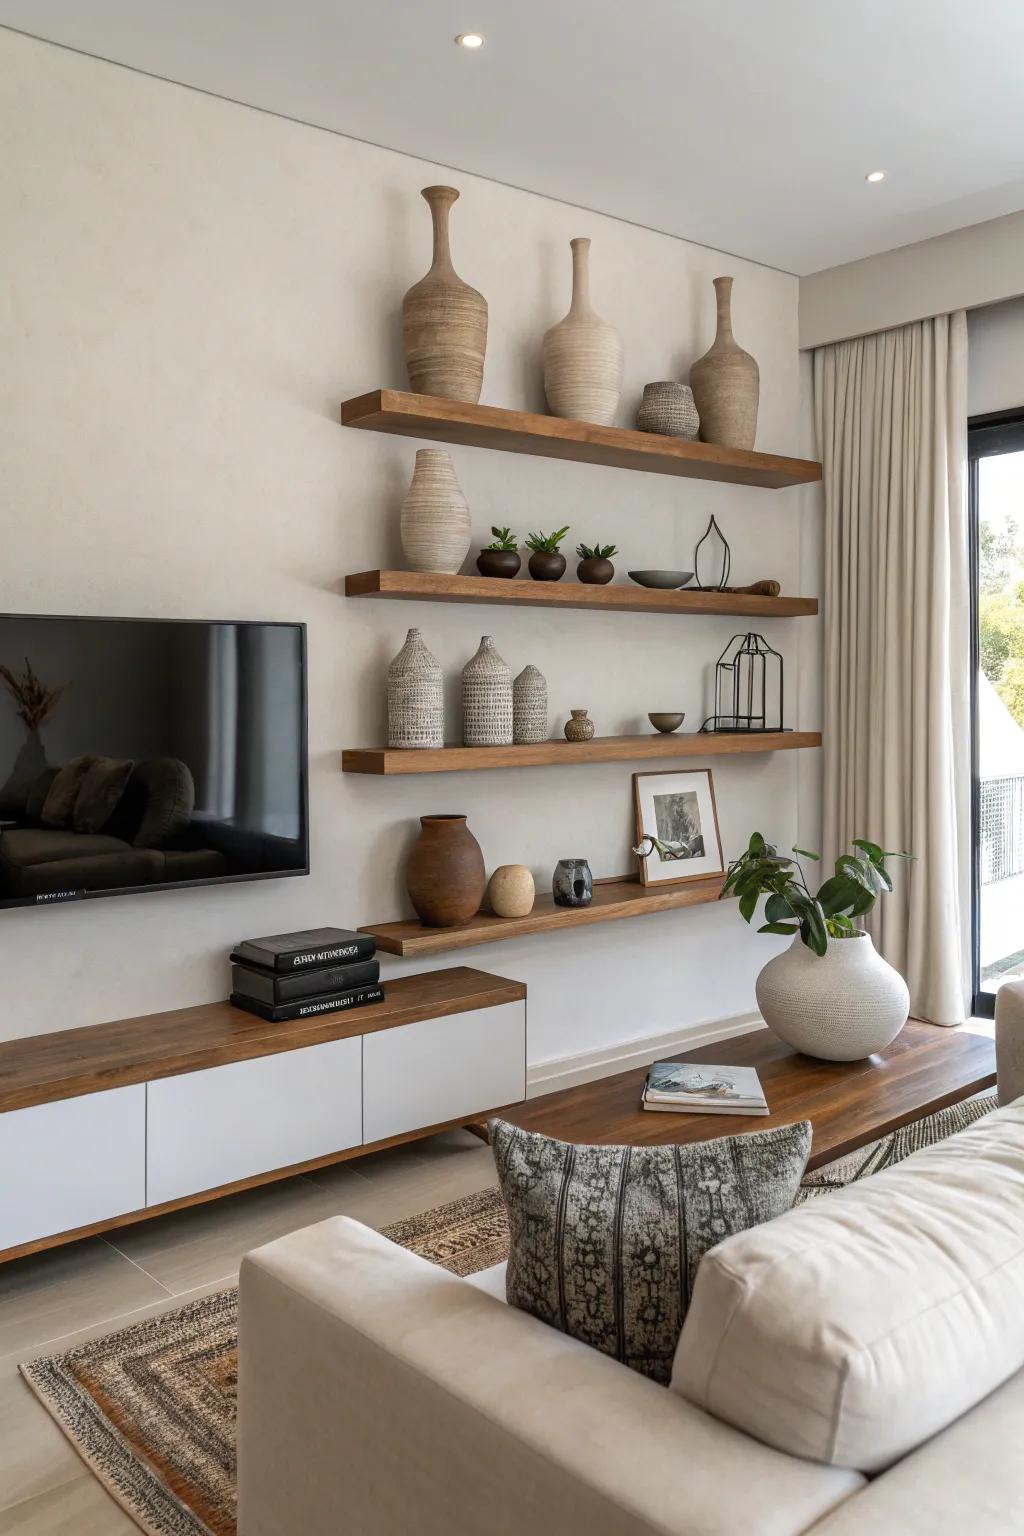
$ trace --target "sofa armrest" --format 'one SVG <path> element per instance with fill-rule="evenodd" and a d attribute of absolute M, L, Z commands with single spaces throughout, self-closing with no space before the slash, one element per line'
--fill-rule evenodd
<path fill-rule="evenodd" d="M 395 1245 L 351 1219 L 335 1218 L 252 1252 L 243 1262 L 240 1287 L 239 1536 L 337 1536 L 341 1530 L 368 1536 L 533 1536 L 548 1530 L 564 1536 L 730 1536 L 755 1526 L 761 1536 L 795 1536 L 864 1484 L 859 1474 L 793 1460 L 712 1419 L 669 1391 Z"/>

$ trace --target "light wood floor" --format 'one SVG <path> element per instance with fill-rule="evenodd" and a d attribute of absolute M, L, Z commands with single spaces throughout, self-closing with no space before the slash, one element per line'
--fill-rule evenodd
<path fill-rule="evenodd" d="M 456 1131 L 174 1214 L 141 1225 L 0 1266 L 0 1536 L 137 1536 L 137 1529 L 90 1474 L 16 1372 L 18 1363 L 35 1355 L 52 1353 L 233 1281 L 244 1252 L 295 1229 L 343 1213 L 377 1228 L 496 1183 L 490 1150 L 467 1132 Z"/>

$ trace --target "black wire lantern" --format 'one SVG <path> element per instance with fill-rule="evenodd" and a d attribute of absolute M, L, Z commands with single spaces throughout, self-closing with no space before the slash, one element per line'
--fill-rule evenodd
<path fill-rule="evenodd" d="M 732 638 L 717 662 L 715 672 L 715 713 L 702 724 L 701 731 L 731 733 L 784 730 L 783 719 L 784 698 L 783 659 L 760 635 L 750 632 Z M 772 720 L 768 718 L 769 700 L 774 694 L 773 682 L 777 682 L 777 721 L 772 707 Z"/>

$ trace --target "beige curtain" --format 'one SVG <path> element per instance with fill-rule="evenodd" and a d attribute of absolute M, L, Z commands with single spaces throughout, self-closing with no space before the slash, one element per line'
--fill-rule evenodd
<path fill-rule="evenodd" d="M 960 1023 L 969 1009 L 970 774 L 968 538 L 965 494 L 967 329 L 963 311 L 815 350 L 814 359 L 815 408 L 825 492 L 824 853 L 830 861 L 858 836 L 916 854 L 916 861 L 895 872 L 896 893 L 879 901 L 867 924 L 881 953 L 907 978 L 914 1014 L 940 1024 Z"/>

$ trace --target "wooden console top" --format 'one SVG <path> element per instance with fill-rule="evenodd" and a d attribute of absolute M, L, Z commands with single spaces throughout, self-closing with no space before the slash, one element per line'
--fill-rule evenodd
<path fill-rule="evenodd" d="M 430 1019 L 526 999 L 526 985 L 468 967 L 457 967 L 387 980 L 385 1001 L 349 1011 L 272 1024 L 224 1001 L 0 1043 L 0 1113 L 281 1052 Z"/>

